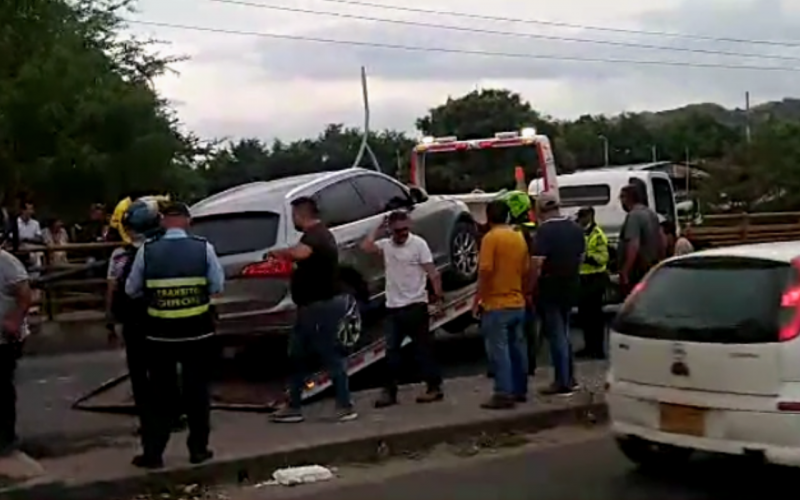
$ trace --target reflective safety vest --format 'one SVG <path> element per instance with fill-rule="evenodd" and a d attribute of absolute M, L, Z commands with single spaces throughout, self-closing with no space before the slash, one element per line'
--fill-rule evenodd
<path fill-rule="evenodd" d="M 144 243 L 144 285 L 148 319 L 147 337 L 152 340 L 173 341 L 193 340 L 213 335 L 214 323 L 210 305 L 209 283 L 207 277 L 207 242 L 201 238 L 191 236 L 184 238 L 162 238 Z"/>
<path fill-rule="evenodd" d="M 585 275 L 606 272 L 609 259 L 608 240 L 602 229 L 595 224 L 591 231 L 585 235 L 586 247 L 586 252 L 584 260 L 580 267 L 580 274 Z"/>

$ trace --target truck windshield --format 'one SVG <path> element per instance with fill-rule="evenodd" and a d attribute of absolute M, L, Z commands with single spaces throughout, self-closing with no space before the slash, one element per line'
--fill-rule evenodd
<path fill-rule="evenodd" d="M 477 188 L 487 192 L 492 192 L 504 189 L 514 189 L 514 167 L 522 166 L 527 179 L 531 179 L 540 174 L 538 167 L 539 163 L 537 149 L 533 146 L 519 146 L 517 147 L 474 149 L 448 152 L 423 153 L 418 156 L 418 161 L 425 163 L 427 190 L 432 193 L 450 194 L 470 192 Z"/>

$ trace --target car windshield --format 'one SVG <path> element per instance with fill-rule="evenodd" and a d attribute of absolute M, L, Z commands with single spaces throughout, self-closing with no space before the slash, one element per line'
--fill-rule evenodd
<path fill-rule="evenodd" d="M 664 340 L 721 343 L 752 343 L 777 341 L 780 318 L 780 299 L 792 275 L 789 264 L 769 260 L 725 257 L 696 257 L 668 263 L 651 275 L 638 295 L 623 310 L 615 322 L 615 330 L 623 334 Z"/>

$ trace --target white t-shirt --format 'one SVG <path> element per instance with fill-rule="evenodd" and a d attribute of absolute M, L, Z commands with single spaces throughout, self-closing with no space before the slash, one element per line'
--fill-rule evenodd
<path fill-rule="evenodd" d="M 30 219 L 27 223 L 20 217 L 17 222 L 18 224 L 18 231 L 20 240 L 35 240 L 42 237 L 42 233 L 39 222 L 35 219 Z"/>
<path fill-rule="evenodd" d="M 390 308 L 397 308 L 417 303 L 428 303 L 428 296 L 426 288 L 427 280 L 427 274 L 421 265 L 433 262 L 431 251 L 426 241 L 417 235 L 411 234 L 403 245 L 397 245 L 390 239 L 383 239 L 376 241 L 376 245 L 383 251 L 386 279 L 386 306 Z"/>

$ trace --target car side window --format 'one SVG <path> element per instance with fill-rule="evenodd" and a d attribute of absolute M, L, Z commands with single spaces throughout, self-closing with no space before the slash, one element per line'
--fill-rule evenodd
<path fill-rule="evenodd" d="M 370 215 L 374 215 L 393 210 L 408 207 L 411 203 L 411 199 L 407 191 L 399 184 L 395 182 L 376 175 L 362 175 L 355 178 L 354 182 L 358 190 L 367 202 L 370 210 Z"/>
<path fill-rule="evenodd" d="M 674 220 L 675 216 L 675 204 L 673 190 L 668 180 L 662 178 L 654 177 L 652 181 L 655 205 L 655 212 L 670 220 Z"/>
<path fill-rule="evenodd" d="M 629 180 L 629 184 L 636 186 L 640 193 L 642 200 L 643 206 L 649 206 L 649 202 L 647 188 L 646 184 L 640 179 L 632 176 Z"/>
<path fill-rule="evenodd" d="M 365 218 L 369 216 L 369 209 L 364 201 L 349 179 L 335 183 L 320 190 L 314 197 L 319 207 L 321 220 L 329 227 L 335 227 L 356 221 Z"/>

